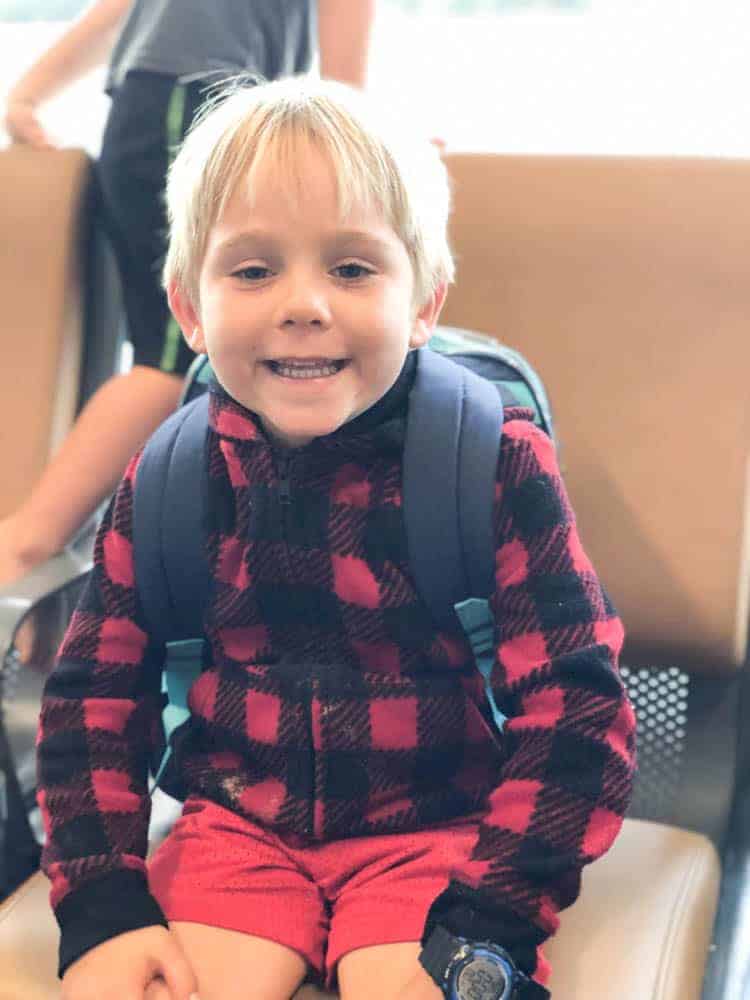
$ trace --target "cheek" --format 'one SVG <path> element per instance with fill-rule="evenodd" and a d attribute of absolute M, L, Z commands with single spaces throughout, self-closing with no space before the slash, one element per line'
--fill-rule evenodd
<path fill-rule="evenodd" d="M 364 336 L 385 352 L 393 349 L 394 344 L 408 341 L 413 328 L 414 321 L 412 304 L 409 297 L 393 289 L 390 293 L 378 297 L 376 301 L 372 301 L 363 306 L 360 312 L 359 326 Z"/>
<path fill-rule="evenodd" d="M 203 327 L 208 350 L 223 354 L 238 352 L 251 356 L 258 348 L 251 316 L 228 303 L 210 303 L 204 311 Z"/>

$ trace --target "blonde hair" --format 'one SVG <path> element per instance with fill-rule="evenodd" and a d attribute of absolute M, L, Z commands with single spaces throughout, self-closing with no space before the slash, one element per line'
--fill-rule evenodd
<path fill-rule="evenodd" d="M 450 196 L 447 172 L 433 143 L 414 137 L 413 123 L 404 123 L 392 109 L 378 109 L 359 93 L 343 85 L 310 77 L 297 77 L 251 87 L 234 85 L 210 103 L 189 132 L 170 169 L 166 192 L 170 237 L 164 269 L 164 285 L 178 284 L 197 305 L 199 276 L 211 230 L 240 184 L 246 183 L 251 201 L 255 169 L 262 161 L 296 179 L 299 192 L 304 180 L 300 168 L 305 150 L 312 146 L 328 155 L 337 179 L 339 207 L 343 219 L 352 207 L 375 208 L 402 241 L 413 265 L 415 301 L 423 305 L 437 287 L 454 279 L 454 265 L 447 237 Z"/>

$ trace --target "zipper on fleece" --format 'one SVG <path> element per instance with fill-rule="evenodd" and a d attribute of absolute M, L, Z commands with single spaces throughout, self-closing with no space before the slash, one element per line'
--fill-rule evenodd
<path fill-rule="evenodd" d="M 304 825 L 304 834 L 314 838 L 317 833 L 316 813 L 317 791 L 316 775 L 317 767 L 317 752 L 315 744 L 315 730 L 313 716 L 314 691 L 313 678 L 303 677 L 298 680 L 307 730 L 307 738 L 310 751 L 310 771 L 309 794 L 307 806 L 307 815 Z M 281 520 L 283 537 L 288 544 L 289 538 L 288 525 L 291 507 L 292 483 L 292 470 L 295 463 L 295 456 L 287 451 L 275 452 L 275 463 L 279 487 L 279 499 L 281 506 Z M 289 556 L 287 547 L 287 561 Z"/>
<path fill-rule="evenodd" d="M 291 501 L 291 476 L 292 456 L 287 453 L 280 453 L 277 458 L 277 473 L 279 481 L 279 495 L 281 504 L 287 509 Z"/>
<path fill-rule="evenodd" d="M 285 542 L 289 542 L 289 521 L 291 505 L 293 456 L 288 452 L 277 452 L 274 457 L 278 480 L 279 500 L 281 507 L 281 522 L 282 536 Z"/>
<path fill-rule="evenodd" d="M 317 750 L 315 740 L 315 721 L 313 716 L 315 695 L 313 677 L 306 677 L 301 681 L 305 699 L 305 716 L 308 730 L 307 735 L 310 751 L 310 791 L 308 805 L 307 834 L 314 839 L 319 838 L 317 815 Z"/>

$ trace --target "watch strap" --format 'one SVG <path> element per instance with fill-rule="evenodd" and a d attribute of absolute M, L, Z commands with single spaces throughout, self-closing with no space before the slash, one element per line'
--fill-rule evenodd
<path fill-rule="evenodd" d="M 425 942 L 419 956 L 419 961 L 440 989 L 446 990 L 446 975 L 450 959 L 462 942 L 440 925 L 436 925 Z"/>
<path fill-rule="evenodd" d="M 549 1000 L 550 994 L 548 990 L 533 980 L 520 973 L 522 978 L 515 990 L 514 999 L 523 1000 Z"/>

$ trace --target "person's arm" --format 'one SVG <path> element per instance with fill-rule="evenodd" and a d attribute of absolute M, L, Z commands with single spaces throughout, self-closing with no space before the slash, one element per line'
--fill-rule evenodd
<path fill-rule="evenodd" d="M 112 49 L 124 17 L 132 5 L 132 0 L 96 0 L 15 83 L 6 98 L 5 125 L 10 135 L 14 140 L 42 148 L 50 145 L 50 140 L 37 120 L 36 109 L 44 102 L 106 60 Z"/>
<path fill-rule="evenodd" d="M 359 87 L 364 87 L 367 75 L 370 36 L 375 12 L 376 0 L 318 0 L 318 39 L 321 77 L 333 79 Z"/>
<path fill-rule="evenodd" d="M 581 868 L 608 850 L 620 829 L 631 792 L 635 758 L 635 717 L 616 667 L 624 633 L 583 549 L 550 439 L 529 421 L 509 414 L 503 433 L 496 511 L 496 588 L 491 604 L 496 626 L 496 651 L 491 683 L 497 705 L 506 717 L 502 739 L 506 757 L 470 854 L 431 908 L 425 930 L 438 923 L 454 934 L 473 940 L 492 940 L 506 949 L 523 971 L 543 984 L 547 971 L 537 949 L 558 927 L 557 911 L 572 904 L 579 893 Z"/>
<path fill-rule="evenodd" d="M 51 883 L 50 901 L 61 929 L 60 973 L 91 949 L 117 935 L 139 928 L 168 923 L 148 889 L 145 862 L 150 804 L 147 783 L 148 751 L 155 743 L 160 707 L 161 652 L 149 640 L 135 591 L 132 543 L 133 488 L 138 460 L 134 458 L 105 515 L 96 539 L 94 568 L 67 631 L 54 670 L 44 687 L 37 743 L 37 797 L 47 835 L 41 864 Z"/>

